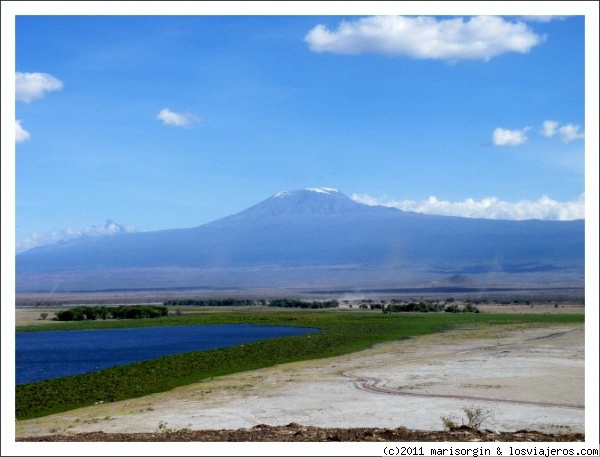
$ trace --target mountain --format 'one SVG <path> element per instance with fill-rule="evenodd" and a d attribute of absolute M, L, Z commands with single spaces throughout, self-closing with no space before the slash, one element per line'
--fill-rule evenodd
<path fill-rule="evenodd" d="M 508 282 L 541 284 L 572 283 L 582 284 L 584 267 L 584 221 L 508 221 L 425 215 L 386 207 L 360 204 L 335 189 L 318 188 L 281 192 L 239 213 L 198 227 L 138 233 L 117 232 L 110 236 L 83 237 L 22 252 L 16 258 L 17 292 L 171 288 L 354 287 L 385 287 L 442 282 L 455 283 L 451 278 L 467 276 L 469 282 L 489 283 Z"/>

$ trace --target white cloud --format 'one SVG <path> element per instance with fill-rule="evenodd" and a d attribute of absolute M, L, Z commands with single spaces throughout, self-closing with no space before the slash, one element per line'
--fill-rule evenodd
<path fill-rule="evenodd" d="M 559 124 L 558 122 L 550 120 L 545 120 L 542 125 L 541 134 L 546 137 L 552 137 L 556 134 Z"/>
<path fill-rule="evenodd" d="M 166 125 L 181 127 L 191 127 L 202 122 L 201 118 L 191 113 L 180 113 L 174 112 L 167 108 L 165 108 L 160 111 L 156 117 L 160 120 Z"/>
<path fill-rule="evenodd" d="M 530 128 L 525 128 L 521 130 L 511 130 L 499 128 L 496 128 L 493 133 L 493 146 L 517 146 L 525 143 L 528 139 L 526 133 Z"/>
<path fill-rule="evenodd" d="M 524 21 L 535 22 L 540 22 L 545 23 L 550 22 L 554 20 L 562 20 L 566 19 L 566 16 L 556 15 L 526 15 L 524 16 L 520 16 L 520 19 Z"/>
<path fill-rule="evenodd" d="M 577 199 L 564 202 L 558 202 L 546 196 L 542 196 L 537 201 L 523 200 L 513 203 L 500 200 L 495 197 L 484 198 L 478 201 L 471 199 L 467 199 L 461 202 L 438 200 L 434 195 L 427 200 L 421 202 L 409 200 L 397 201 L 372 197 L 368 195 L 354 194 L 351 199 L 369 205 L 378 205 L 398 208 L 402 210 L 428 214 L 476 218 L 493 219 L 524 220 L 530 219 L 553 220 L 566 220 L 583 219 L 585 212 L 585 195 L 581 194 Z"/>
<path fill-rule="evenodd" d="M 344 21 L 340 23 L 337 30 L 331 31 L 321 23 L 315 27 L 304 37 L 312 51 L 345 54 L 378 53 L 411 57 L 417 59 L 437 59 L 449 61 L 466 60 L 487 60 L 507 52 L 525 53 L 545 39 L 541 36 L 534 34 L 524 22 L 511 22 L 496 16 L 478 16 L 466 19 L 462 18 L 438 19 L 431 17 L 383 16 L 371 16 L 351 22 Z"/>
<path fill-rule="evenodd" d="M 56 78 L 48 74 L 42 73 L 26 73 L 16 72 L 15 77 L 15 82 L 16 100 L 29 103 L 36 99 L 43 97 L 46 92 L 61 90 L 63 86 L 62 82 Z"/>
<path fill-rule="evenodd" d="M 585 136 L 583 132 L 580 131 L 580 127 L 572 124 L 566 124 L 568 125 L 561 126 L 558 130 L 558 137 L 562 142 L 568 143 L 574 140 L 579 139 L 584 139 Z"/>
<path fill-rule="evenodd" d="M 551 120 L 547 120 L 543 122 L 539 132 L 542 136 L 549 138 L 556 138 L 565 143 L 569 143 L 575 140 L 584 139 L 585 135 L 580 126 L 572 124 L 567 124 L 561 126 L 559 122 Z M 531 130 L 530 126 L 520 130 L 512 130 L 496 128 L 493 133 L 493 145 L 498 146 L 518 146 L 528 141 L 527 131 Z"/>
<path fill-rule="evenodd" d="M 86 236 L 88 237 L 109 236 L 121 233 L 131 233 L 136 231 L 134 228 L 120 225 L 108 219 L 103 225 L 95 225 L 82 229 L 75 229 L 69 228 L 40 233 L 35 233 L 31 236 L 25 239 L 17 241 L 15 245 L 17 253 L 36 247 L 53 244 L 64 241 Z"/>
<path fill-rule="evenodd" d="M 17 143 L 29 140 L 30 138 L 30 133 L 25 130 L 21 125 L 21 121 L 16 119 L 15 124 L 15 142 Z"/>
<path fill-rule="evenodd" d="M 561 126 L 559 122 L 550 120 L 546 120 L 542 125 L 541 132 L 543 136 L 550 138 L 556 137 L 563 142 L 566 143 L 579 139 L 584 139 L 585 135 L 580 126 L 572 124 L 568 124 Z"/>

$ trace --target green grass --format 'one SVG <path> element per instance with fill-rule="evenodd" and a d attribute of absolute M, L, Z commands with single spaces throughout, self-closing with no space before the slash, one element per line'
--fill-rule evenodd
<path fill-rule="evenodd" d="M 165 325 L 223 324 L 248 323 L 263 325 L 282 325 L 320 328 L 321 332 L 298 336 L 271 339 L 232 347 L 163 357 L 159 359 L 111 368 L 98 372 L 72 376 L 16 386 L 16 419 L 30 419 L 94 404 L 98 401 L 124 400 L 170 390 L 176 387 L 198 382 L 207 378 L 289 362 L 334 356 L 362 350 L 377 343 L 444 331 L 459 326 L 525 324 L 584 323 L 584 315 L 550 314 L 499 314 L 409 313 L 387 314 L 372 312 L 356 312 L 277 310 L 255 309 L 224 313 L 218 311 L 153 319 L 121 321 L 90 321 L 18 327 L 16 331 L 28 331 L 134 327 Z"/>

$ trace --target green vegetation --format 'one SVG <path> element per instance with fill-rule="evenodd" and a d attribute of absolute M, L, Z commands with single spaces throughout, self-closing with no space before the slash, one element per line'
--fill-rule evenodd
<path fill-rule="evenodd" d="M 258 306 L 267 304 L 267 300 L 239 299 L 233 298 L 215 299 L 209 298 L 207 299 L 180 299 L 168 300 L 164 302 L 164 306 Z"/>
<path fill-rule="evenodd" d="M 182 325 L 251 323 L 262 325 L 282 325 L 320 328 L 321 332 L 298 336 L 270 339 L 227 348 L 175 355 L 149 361 L 111 368 L 99 372 L 73 376 L 16 386 L 15 411 L 17 419 L 28 419 L 65 411 L 102 402 L 123 400 L 171 390 L 176 387 L 198 382 L 208 378 L 295 361 L 335 356 L 364 349 L 377 343 L 444 331 L 458 326 L 491 325 L 530 325 L 575 322 L 584 322 L 584 315 L 554 314 L 412 313 L 384 314 L 367 311 L 345 312 L 263 308 L 256 309 L 238 308 L 228 312 L 217 311 L 149 319 L 96 321 L 88 320 L 20 327 L 16 331 L 30 331 Z"/>
<path fill-rule="evenodd" d="M 83 306 L 73 307 L 56 312 L 55 320 L 64 321 L 74 321 L 93 320 L 100 319 L 104 320 L 109 319 L 135 319 L 156 318 L 163 317 L 168 315 L 168 309 L 162 306 L 144 305 L 124 305 L 115 307 L 97 306 Z"/>
<path fill-rule="evenodd" d="M 336 308 L 340 306 L 337 300 L 321 301 L 308 301 L 293 299 L 277 299 L 269 302 L 269 306 L 273 307 L 290 308 L 316 309 L 329 308 Z"/>
<path fill-rule="evenodd" d="M 371 305 L 371 309 L 382 309 L 383 313 L 402 312 L 422 312 L 426 313 L 431 312 L 442 312 L 457 313 L 461 312 L 478 313 L 480 312 L 478 308 L 471 303 L 467 303 L 463 306 L 461 306 L 454 304 L 449 305 L 437 303 L 433 303 L 424 301 L 412 302 L 395 304 L 388 304 L 387 306 L 381 305 Z"/>
<path fill-rule="evenodd" d="M 183 299 L 169 300 L 164 302 L 164 306 L 255 306 L 264 306 L 290 308 L 317 309 L 326 308 L 336 308 L 340 305 L 337 300 L 319 301 L 309 301 L 297 299 L 288 299 L 290 298 L 269 300 L 263 299 L 244 299 L 226 298 L 224 299 Z"/>

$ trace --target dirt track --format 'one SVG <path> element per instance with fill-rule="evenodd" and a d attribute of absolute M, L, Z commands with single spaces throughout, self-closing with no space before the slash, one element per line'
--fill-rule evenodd
<path fill-rule="evenodd" d="M 360 377 L 345 371 L 342 375 L 355 381 L 356 386 L 367 391 L 386 394 L 435 398 L 446 398 L 473 401 L 490 401 L 490 397 L 485 397 L 468 395 L 437 394 L 408 392 L 401 387 L 396 389 L 388 388 L 382 386 L 385 380 L 377 378 Z M 496 351 L 503 346 L 510 347 L 516 344 L 527 344 L 537 340 L 563 337 L 572 332 L 581 331 L 579 328 L 571 328 L 571 329 L 543 335 L 506 344 L 500 344 L 490 345 L 459 352 L 453 355 L 463 355 L 469 353 L 492 351 Z M 585 404 L 576 404 L 558 403 L 551 401 L 542 401 L 520 400 L 509 398 L 493 398 L 492 400 L 497 403 L 505 403 L 542 406 L 548 407 L 571 408 L 585 410 Z"/>

